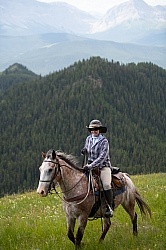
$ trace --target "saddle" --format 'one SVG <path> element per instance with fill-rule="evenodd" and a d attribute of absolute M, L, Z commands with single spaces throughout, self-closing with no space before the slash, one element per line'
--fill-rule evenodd
<path fill-rule="evenodd" d="M 120 170 L 120 168 L 114 167 L 112 167 L 112 181 L 111 185 L 113 190 L 114 191 L 118 189 L 123 189 L 124 186 L 125 188 L 125 179 L 124 175 Z M 102 188 L 101 187 L 100 180 L 100 170 L 101 169 L 97 168 L 92 171 L 92 174 L 97 184 L 95 187 L 98 189 Z"/>
<path fill-rule="evenodd" d="M 113 190 L 118 189 L 120 189 L 124 187 L 126 183 L 125 180 L 124 174 L 121 172 L 119 168 L 115 167 L 113 167 L 112 172 L 112 184 L 111 182 Z"/>

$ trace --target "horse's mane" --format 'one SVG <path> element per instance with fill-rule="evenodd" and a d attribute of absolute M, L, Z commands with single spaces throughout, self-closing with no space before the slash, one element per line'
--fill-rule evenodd
<path fill-rule="evenodd" d="M 67 154 L 60 150 L 56 150 L 58 151 L 55 151 L 56 155 L 62 160 L 64 161 L 69 165 L 75 169 L 80 170 L 78 171 L 82 171 L 84 170 L 80 167 L 78 165 L 79 162 L 76 156 L 74 156 L 71 154 Z M 49 150 L 46 155 L 47 158 L 51 158 L 52 156 L 52 154 L 53 150 Z"/>

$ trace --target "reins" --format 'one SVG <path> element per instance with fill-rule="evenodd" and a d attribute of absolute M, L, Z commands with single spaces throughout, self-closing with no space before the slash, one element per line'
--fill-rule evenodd
<path fill-rule="evenodd" d="M 90 191 L 90 186 L 91 178 L 91 174 L 89 174 L 88 181 L 88 189 L 86 194 L 84 198 L 79 202 L 75 202 L 76 201 L 77 197 L 74 197 L 73 200 L 71 199 L 73 201 L 69 201 L 63 197 L 60 196 L 56 189 L 55 187 L 54 189 L 55 191 L 58 196 L 61 200 L 67 204 L 71 204 L 69 203 L 74 202 L 76 203 L 74 204 L 78 205 L 82 203 L 86 200 L 89 195 Z M 74 187 L 80 182 L 82 178 L 80 180 Z M 66 191 L 65 192 L 61 192 L 61 193 L 65 193 Z M 74 188 L 70 189 L 71 190 Z"/>
<path fill-rule="evenodd" d="M 69 192 L 75 188 L 77 186 L 84 176 L 82 176 L 80 180 L 71 188 L 63 192 L 60 193 L 64 193 L 64 194 Z M 66 166 L 65 164 L 64 166 Z"/>

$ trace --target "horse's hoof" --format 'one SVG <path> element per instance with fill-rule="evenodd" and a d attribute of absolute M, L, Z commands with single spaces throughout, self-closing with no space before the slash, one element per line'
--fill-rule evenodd
<path fill-rule="evenodd" d="M 81 242 L 81 244 L 77 245 L 75 245 L 75 250 L 78 250 L 82 248 L 82 246 L 83 248 L 85 244 Z"/>
<path fill-rule="evenodd" d="M 102 238 L 100 238 L 99 241 L 99 243 L 103 243 L 104 239 Z"/>

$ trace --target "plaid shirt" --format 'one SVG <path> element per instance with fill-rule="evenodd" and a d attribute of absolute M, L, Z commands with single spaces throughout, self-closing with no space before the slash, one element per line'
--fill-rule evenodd
<path fill-rule="evenodd" d="M 88 163 L 91 163 L 89 164 L 88 164 L 90 169 L 97 167 L 101 168 L 106 166 L 111 167 L 110 159 L 109 154 L 109 144 L 107 139 L 101 134 L 99 134 L 98 139 L 98 140 L 93 146 L 93 142 L 92 135 L 90 135 L 86 138 L 85 145 L 83 149 L 84 150 L 86 150 L 88 154 Z"/>

